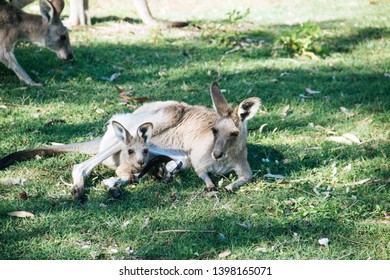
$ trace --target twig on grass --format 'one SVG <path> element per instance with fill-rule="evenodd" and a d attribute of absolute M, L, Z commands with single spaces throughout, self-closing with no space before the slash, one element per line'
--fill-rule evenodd
<path fill-rule="evenodd" d="M 187 233 L 191 232 L 198 233 L 215 233 L 218 231 L 214 230 L 199 230 L 201 231 L 193 230 L 177 229 L 175 230 L 166 230 L 156 231 L 154 232 L 159 234 L 164 233 Z"/>

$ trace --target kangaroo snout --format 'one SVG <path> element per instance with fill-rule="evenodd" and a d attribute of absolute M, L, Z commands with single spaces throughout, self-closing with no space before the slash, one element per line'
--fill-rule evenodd
<path fill-rule="evenodd" d="M 221 150 L 213 150 L 212 154 L 212 158 L 217 161 L 221 160 L 224 156 L 225 153 Z"/>
<path fill-rule="evenodd" d="M 72 50 L 68 51 L 60 51 L 56 53 L 58 58 L 63 61 L 72 61 L 74 57 L 73 54 Z"/>

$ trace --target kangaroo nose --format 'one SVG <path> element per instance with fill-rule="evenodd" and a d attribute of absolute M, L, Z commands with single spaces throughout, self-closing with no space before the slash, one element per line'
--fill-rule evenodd
<path fill-rule="evenodd" d="M 143 166 L 144 162 L 143 160 L 140 160 L 136 162 L 140 165 L 138 166 Z"/>
<path fill-rule="evenodd" d="M 213 155 L 212 153 L 214 159 L 216 160 L 220 160 L 223 156 L 225 154 L 221 151 L 213 151 Z"/>

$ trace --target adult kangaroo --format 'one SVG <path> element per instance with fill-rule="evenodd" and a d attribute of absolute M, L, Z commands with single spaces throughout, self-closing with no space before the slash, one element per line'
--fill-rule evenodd
<path fill-rule="evenodd" d="M 215 109 L 191 105 L 183 102 L 171 101 L 147 103 L 132 113 L 114 115 L 108 123 L 120 123 L 124 130 L 131 131 L 140 124 L 150 123 L 153 131 L 148 142 L 149 160 L 159 156 L 167 156 L 183 168 L 188 167 L 192 165 L 198 176 L 204 180 L 208 192 L 216 187 L 208 175 L 213 174 L 225 174 L 234 171 L 239 178 L 225 187 L 226 191 L 230 191 L 252 179 L 252 172 L 247 159 L 247 121 L 255 116 L 261 104 L 260 98 L 256 97 L 247 98 L 234 108 L 229 104 L 215 82 L 211 86 L 211 98 Z M 77 200 L 82 199 L 85 193 L 84 180 L 94 167 L 102 162 L 109 166 L 122 166 L 122 170 L 126 170 L 126 165 L 121 162 L 119 155 L 122 149 L 120 141 L 113 127 L 109 126 L 104 136 L 92 141 L 87 144 L 79 143 L 68 145 L 98 146 L 99 152 L 85 162 L 75 165 L 72 172 L 73 184 L 71 191 L 73 198 Z M 33 158 L 33 151 L 45 151 L 50 156 L 56 146 L 41 149 L 22 151 L 11 154 L 0 160 L 0 169 L 5 168 L 16 161 Z"/>
<path fill-rule="evenodd" d="M 115 115 L 111 120 L 121 123 L 126 129 L 130 129 L 134 122 L 151 122 L 153 126 L 153 133 L 150 140 L 149 151 L 151 158 L 161 155 L 166 155 L 184 168 L 192 165 L 198 176 L 203 179 L 209 192 L 216 187 L 210 178 L 208 174 L 224 174 L 234 171 L 239 178 L 225 187 L 226 191 L 230 191 L 252 179 L 252 172 L 247 159 L 247 121 L 255 116 L 261 104 L 260 98 L 252 97 L 244 100 L 234 109 L 227 101 L 216 83 L 211 84 L 211 97 L 215 109 L 207 108 L 203 106 L 194 106 L 183 102 L 171 101 L 147 103 L 132 113 Z M 111 132 L 107 131 L 100 144 L 105 149 L 86 162 L 76 165 L 73 170 L 73 176 L 74 184 L 72 190 L 73 197 L 78 198 L 84 196 L 84 178 L 83 174 L 114 153 L 118 152 L 119 148 L 115 149 L 116 142 Z M 108 166 L 111 162 L 104 161 Z"/>
<path fill-rule="evenodd" d="M 27 40 L 39 45 L 43 46 L 56 53 L 58 58 L 65 61 L 73 59 L 73 52 L 69 40 L 68 31 L 61 21 L 60 15 L 64 7 L 64 0 L 52 0 L 51 2 L 47 0 L 40 0 L 40 7 L 41 15 L 30 14 L 26 13 L 10 4 L 4 0 L 0 0 L 0 62 L 4 63 L 7 67 L 15 72 L 19 79 L 32 86 L 41 86 L 41 84 L 34 82 L 21 66 L 18 63 L 13 52 L 15 44 L 21 40 Z"/>

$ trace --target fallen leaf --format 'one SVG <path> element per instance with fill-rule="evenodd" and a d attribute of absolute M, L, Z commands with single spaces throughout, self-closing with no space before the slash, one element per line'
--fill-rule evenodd
<path fill-rule="evenodd" d="M 358 181 L 344 184 L 344 186 L 350 186 L 361 185 L 371 180 L 370 178 L 366 178 L 368 179 L 363 179 Z"/>
<path fill-rule="evenodd" d="M 18 199 L 21 199 L 26 200 L 28 197 L 27 193 L 24 191 L 20 193 L 19 192 Z"/>
<path fill-rule="evenodd" d="M 7 109 L 7 106 L 2 104 L 0 104 L 0 109 Z"/>
<path fill-rule="evenodd" d="M 319 193 L 318 189 L 320 186 L 321 185 L 316 185 L 318 186 L 313 187 L 313 192 L 318 196 L 320 196 L 320 191 Z"/>
<path fill-rule="evenodd" d="M 4 185 L 5 186 L 19 185 L 23 186 L 26 181 L 26 179 L 22 178 L 5 178 L 0 180 L 0 184 Z"/>
<path fill-rule="evenodd" d="M 19 218 L 29 217 L 33 218 L 36 216 L 33 213 L 25 211 L 16 211 L 14 212 L 9 212 L 8 215 L 15 217 L 21 217 Z"/>
<path fill-rule="evenodd" d="M 222 240 L 226 240 L 226 238 L 224 234 L 222 233 L 218 233 L 218 237 Z"/>
<path fill-rule="evenodd" d="M 264 253 L 268 251 L 266 248 L 262 247 L 259 247 L 257 248 L 253 251 L 258 252 L 263 252 Z"/>
<path fill-rule="evenodd" d="M 123 229 L 124 229 L 128 226 L 130 222 L 129 221 L 125 221 L 125 223 L 124 221 L 121 227 Z"/>
<path fill-rule="evenodd" d="M 115 248 L 109 248 L 108 251 L 110 254 L 115 254 L 119 252 L 117 251 L 119 251 L 117 247 L 113 247 Z"/>
<path fill-rule="evenodd" d="M 348 118 L 351 117 L 355 116 L 355 113 L 349 112 L 349 111 L 348 109 L 344 107 L 340 107 L 341 112 L 343 112 Z"/>
<path fill-rule="evenodd" d="M 305 56 L 306 56 L 313 60 L 318 60 L 318 57 L 312 52 L 303 52 L 302 55 Z"/>
<path fill-rule="evenodd" d="M 278 80 L 276 79 L 271 79 L 270 82 L 274 83 L 278 83 Z"/>
<path fill-rule="evenodd" d="M 278 179 L 284 179 L 285 177 L 285 176 L 278 174 L 274 174 L 268 173 L 264 175 L 264 177 Z"/>
<path fill-rule="evenodd" d="M 119 95 L 120 98 L 126 100 L 131 101 L 137 103 L 141 103 L 148 102 L 151 100 L 147 97 L 133 97 L 125 95 L 129 92 L 124 92 L 126 91 L 122 92 Z"/>
<path fill-rule="evenodd" d="M 118 78 L 121 74 L 122 73 L 116 73 L 112 74 L 109 78 L 107 77 L 102 77 L 103 80 L 108 80 L 106 81 L 112 82 Z"/>
<path fill-rule="evenodd" d="M 328 134 L 330 134 L 335 135 L 336 133 L 334 130 L 326 128 L 322 126 L 318 125 L 314 126 L 317 128 L 319 128 L 323 130 Z"/>
<path fill-rule="evenodd" d="M 50 142 L 51 145 L 56 146 L 60 145 L 64 145 L 64 143 L 54 142 Z"/>
<path fill-rule="evenodd" d="M 251 227 L 250 224 L 243 223 L 237 222 L 236 224 L 241 227 L 244 228 L 249 229 Z"/>
<path fill-rule="evenodd" d="M 331 136 L 324 139 L 326 140 L 342 144 L 351 145 L 354 143 L 350 140 L 344 137 L 340 136 Z"/>
<path fill-rule="evenodd" d="M 241 46 L 236 46 L 236 47 L 230 50 L 225 52 L 225 55 L 227 55 L 234 52 L 239 51 L 241 48 Z"/>
<path fill-rule="evenodd" d="M 310 95 L 320 94 L 322 92 L 314 90 L 313 90 L 309 88 L 306 88 L 306 93 L 308 93 Z"/>
<path fill-rule="evenodd" d="M 117 70 L 121 71 L 125 71 L 126 69 L 124 67 L 113 65 L 112 67 Z"/>
<path fill-rule="evenodd" d="M 350 133 L 346 133 L 341 136 L 343 137 L 353 142 L 353 143 L 360 144 L 361 144 L 361 142 L 354 134 Z"/>
<path fill-rule="evenodd" d="M 285 115 L 286 117 L 290 108 L 290 107 L 291 106 L 287 105 L 284 107 L 283 108 L 280 114 L 280 115 L 285 117 Z"/>
<path fill-rule="evenodd" d="M 329 241 L 329 239 L 327 238 L 322 238 L 318 240 L 318 242 L 319 244 L 324 246 L 327 247 L 328 247 Z"/>
<path fill-rule="evenodd" d="M 185 84 L 184 83 L 181 87 L 182 90 L 188 92 L 196 92 L 200 90 L 193 88 L 192 88 Z"/>
<path fill-rule="evenodd" d="M 141 225 L 141 229 L 143 229 L 147 227 L 149 225 L 150 219 L 149 217 L 148 217 L 144 219 L 144 222 L 142 226 Z"/>
<path fill-rule="evenodd" d="M 355 122 L 358 124 L 368 124 L 372 123 L 372 119 L 370 118 L 366 118 L 360 121 Z"/>
<path fill-rule="evenodd" d="M 344 170 L 342 171 L 347 171 L 345 172 L 351 171 L 352 167 L 352 164 L 350 163 L 342 169 Z"/>
<path fill-rule="evenodd" d="M 270 163 L 271 161 L 271 160 L 267 158 L 263 158 L 260 160 L 264 163 Z"/>
<path fill-rule="evenodd" d="M 59 92 L 67 93 L 71 91 L 63 89 L 62 89 L 56 90 Z"/>
<path fill-rule="evenodd" d="M 390 78 L 390 73 L 386 73 L 385 72 L 384 77 L 389 78 Z"/>
<path fill-rule="evenodd" d="M 230 250 L 226 250 L 222 252 L 218 255 L 220 258 L 224 258 L 230 255 L 231 255 L 231 251 Z"/>
<path fill-rule="evenodd" d="M 131 91 L 127 91 L 120 87 L 121 86 L 115 85 L 114 86 L 120 93 L 124 93 L 125 95 L 129 95 L 131 96 L 133 92 Z"/>

